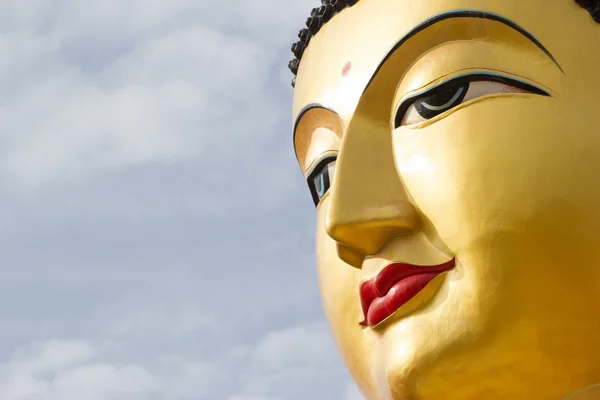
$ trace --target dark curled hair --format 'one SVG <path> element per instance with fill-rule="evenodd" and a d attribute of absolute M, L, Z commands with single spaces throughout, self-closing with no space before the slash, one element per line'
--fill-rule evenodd
<path fill-rule="evenodd" d="M 294 75 L 291 86 L 295 86 L 295 79 L 302 56 L 309 43 L 312 36 L 316 35 L 323 25 L 331 20 L 332 17 L 343 10 L 356 4 L 359 0 L 321 0 L 322 5 L 317 8 L 313 8 L 308 19 L 306 21 L 306 28 L 299 31 L 298 36 L 300 40 L 292 45 L 291 50 L 295 58 L 289 62 L 289 68 Z"/>
<path fill-rule="evenodd" d="M 590 13 L 592 17 L 596 22 L 600 23 L 600 0 L 575 0 L 577 4 L 584 8 Z"/>
<path fill-rule="evenodd" d="M 289 68 L 294 75 L 291 86 L 295 86 L 296 77 L 302 56 L 312 37 L 318 33 L 322 26 L 331 20 L 333 16 L 345 9 L 356 4 L 360 0 L 321 0 L 321 6 L 312 9 L 310 16 L 306 21 L 306 27 L 298 32 L 299 41 L 292 45 L 291 50 L 295 57 L 288 64 Z M 600 23 L 600 0 L 575 0 L 576 3 L 587 10 L 595 21 Z"/>

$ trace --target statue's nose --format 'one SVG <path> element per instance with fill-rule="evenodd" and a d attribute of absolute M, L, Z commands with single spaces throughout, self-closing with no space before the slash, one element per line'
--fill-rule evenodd
<path fill-rule="evenodd" d="M 392 133 L 389 125 L 370 124 L 368 120 L 354 120 L 345 133 L 336 164 L 335 174 L 333 179 L 325 224 L 325 228 L 329 236 L 337 242 L 338 256 L 352 266 L 360 268 L 365 256 L 377 254 L 390 238 L 415 231 L 418 225 L 418 215 L 405 190 L 394 160 Z"/>

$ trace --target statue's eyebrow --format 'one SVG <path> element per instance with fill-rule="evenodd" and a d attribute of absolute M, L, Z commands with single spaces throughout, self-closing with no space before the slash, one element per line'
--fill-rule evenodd
<path fill-rule="evenodd" d="M 484 11 L 465 9 L 458 9 L 438 14 L 419 24 L 397 42 L 391 50 L 386 55 L 373 74 L 369 82 L 365 87 L 364 93 L 373 81 L 382 67 L 383 67 L 388 59 L 406 42 L 412 37 L 434 25 L 448 19 L 457 18 L 467 18 L 491 20 L 498 22 L 516 31 L 526 38 L 545 53 L 559 69 L 564 75 L 564 71 L 555 58 L 545 46 L 528 31 L 513 21 L 499 14 Z"/>
<path fill-rule="evenodd" d="M 320 109 L 332 114 L 339 118 L 339 114 L 332 109 L 321 104 L 317 103 L 311 103 L 307 105 L 299 112 L 294 124 L 292 140 L 295 144 L 296 138 L 296 134 L 301 121 L 306 114 L 311 110 Z"/>
<path fill-rule="evenodd" d="M 303 116 L 313 109 L 322 109 L 328 111 L 333 114 L 338 115 L 339 115 L 336 111 L 319 103 L 311 103 L 307 105 L 299 112 L 297 117 L 295 121 L 293 131 L 295 136 L 296 131 L 301 120 Z"/>

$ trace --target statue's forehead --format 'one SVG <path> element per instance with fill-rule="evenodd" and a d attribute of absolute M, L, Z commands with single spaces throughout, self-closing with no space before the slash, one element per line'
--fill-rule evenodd
<path fill-rule="evenodd" d="M 399 21 L 389 29 L 376 29 L 378 25 L 367 21 L 383 18 L 385 7 L 374 7 L 373 3 L 382 3 L 378 0 L 372 1 L 364 0 L 351 8 L 345 10 L 327 23 L 311 41 L 303 56 L 294 93 L 294 104 L 293 115 L 294 121 L 303 108 L 310 104 L 321 104 L 336 111 L 344 120 L 351 115 L 358 100 L 370 78 L 380 62 L 382 57 L 394 44 L 403 31 L 402 25 L 406 26 L 406 22 Z"/>
<path fill-rule="evenodd" d="M 528 26 L 541 24 L 541 18 L 527 18 L 532 15 L 531 11 L 539 7 L 539 1 L 519 2 L 507 0 L 487 0 L 483 1 L 463 0 L 446 0 L 440 1 L 418 0 L 361 0 L 354 6 L 345 10 L 328 22 L 312 40 L 303 57 L 300 66 L 294 96 L 293 120 L 295 120 L 304 108 L 312 104 L 318 104 L 335 111 L 347 122 L 350 118 L 366 86 L 383 59 L 389 51 L 402 37 L 422 22 L 440 14 L 455 10 L 466 9 L 488 11 L 500 14 L 509 19 L 516 18 L 521 21 L 528 19 Z M 523 7 L 520 3 L 529 3 Z"/>

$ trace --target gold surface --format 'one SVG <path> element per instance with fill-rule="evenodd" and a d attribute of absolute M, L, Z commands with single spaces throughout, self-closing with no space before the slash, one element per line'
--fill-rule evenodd
<path fill-rule="evenodd" d="M 600 399 L 597 391 L 578 392 L 600 381 L 600 161 L 600 26 L 572 0 L 364 0 L 337 15 L 312 39 L 299 68 L 294 98 L 295 144 L 298 160 L 305 175 L 325 155 L 338 154 L 333 185 L 318 205 L 317 254 L 319 278 L 324 307 L 343 359 L 367 400 L 562 399 Z M 456 256 L 456 268 L 440 276 L 384 323 L 372 328 L 359 326 L 362 316 L 358 287 L 392 261 L 421 265 L 442 263 Z M 509 89 L 478 96 L 430 120 L 394 129 L 393 118 L 400 101 L 463 73 L 498 74 L 536 86 L 550 94 L 545 96 Z M 516 30 L 493 20 L 462 17 L 439 21 L 408 39 L 380 65 L 390 50 L 413 28 L 441 13 L 459 9 L 490 11 L 512 21 L 528 31 L 554 56 L 555 60 Z M 345 78 L 340 71 L 349 60 L 353 66 Z M 306 107 L 316 104 L 324 106 L 304 112 Z"/>

